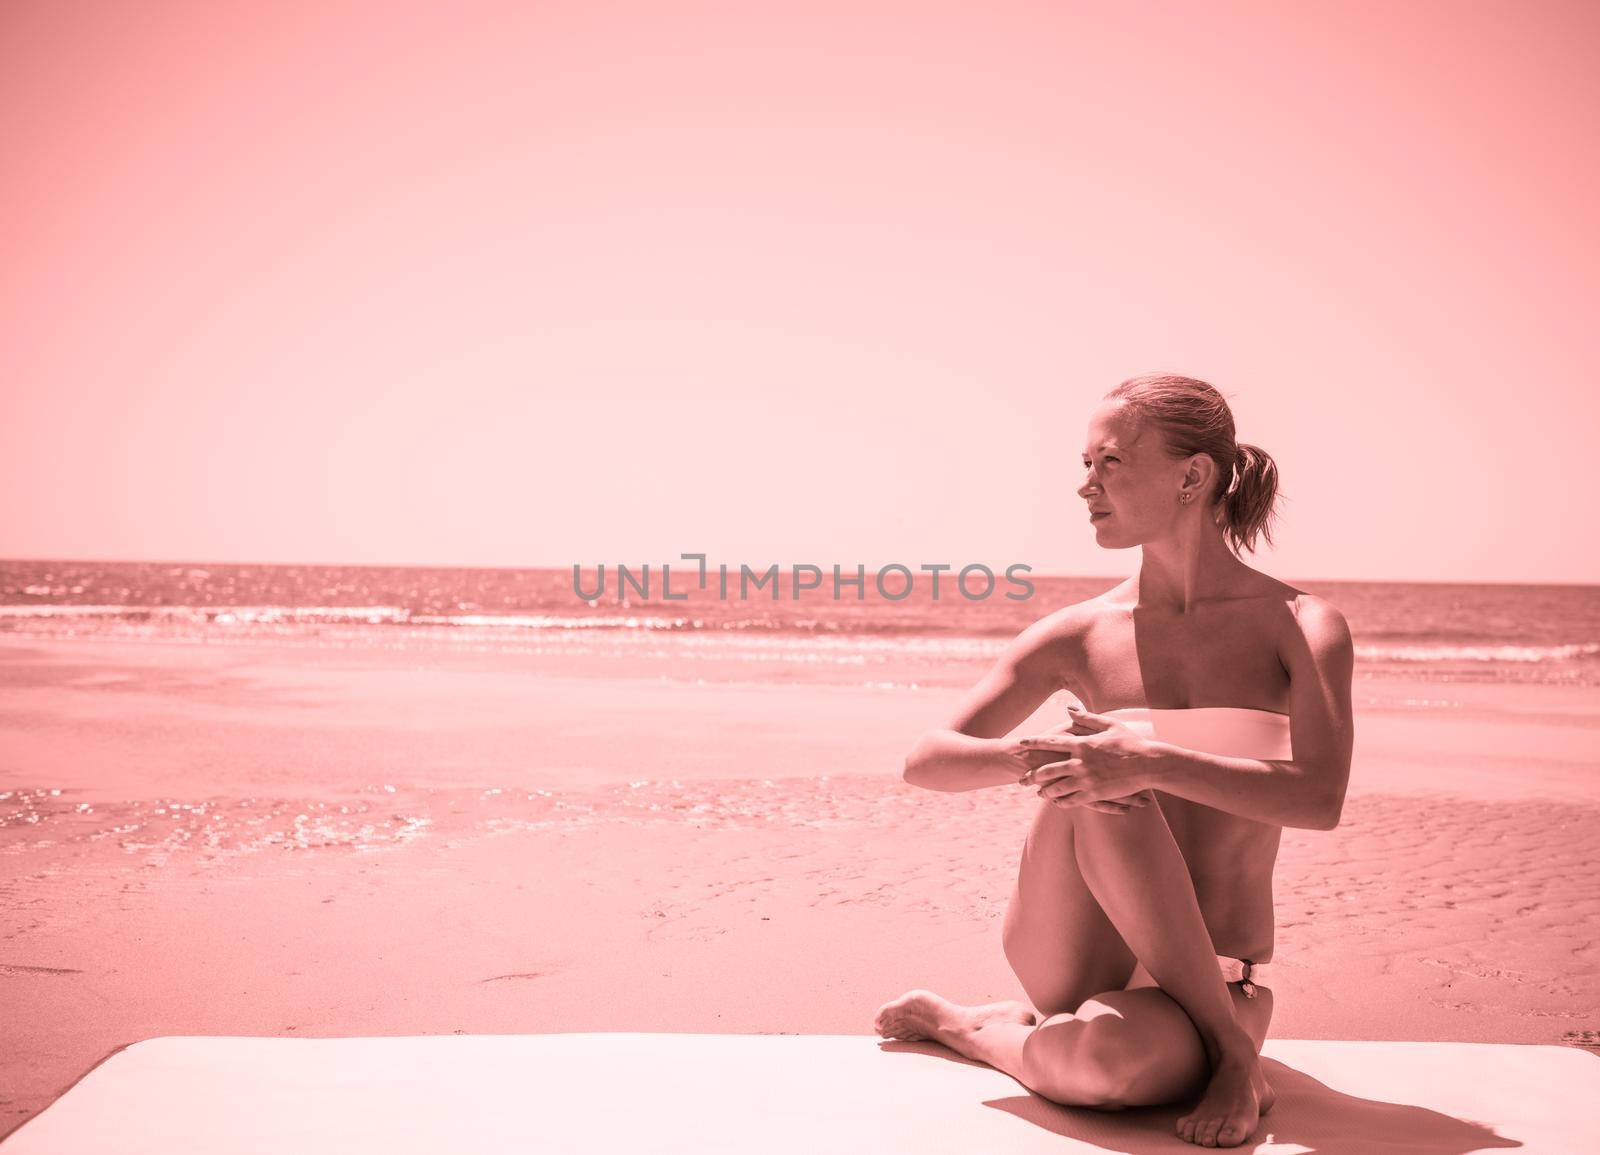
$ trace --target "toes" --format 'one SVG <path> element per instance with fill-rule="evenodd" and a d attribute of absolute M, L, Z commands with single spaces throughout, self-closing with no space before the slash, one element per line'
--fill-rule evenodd
<path fill-rule="evenodd" d="M 912 1041 L 921 1037 L 920 1033 L 914 1028 L 911 1022 L 902 1015 L 896 1014 L 887 1017 L 879 1033 L 888 1038 L 904 1041 Z"/>
<path fill-rule="evenodd" d="M 1207 1121 L 1199 1130 L 1198 1134 L 1201 1145 L 1210 1147 L 1216 1145 L 1216 1138 L 1222 1123 L 1222 1119 L 1212 1119 Z"/>
<path fill-rule="evenodd" d="M 1235 1146 L 1240 1144 L 1247 1138 L 1247 1133 L 1241 1124 L 1235 1123 L 1230 1123 L 1220 1129 L 1217 1135 L 1217 1142 L 1219 1146 Z"/>

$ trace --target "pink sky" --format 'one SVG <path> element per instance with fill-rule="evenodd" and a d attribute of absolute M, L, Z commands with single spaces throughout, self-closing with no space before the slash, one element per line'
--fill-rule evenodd
<path fill-rule="evenodd" d="M 1076 490 L 1086 414 L 1122 377 L 1159 368 L 1207 377 L 1233 398 L 1241 436 L 1276 455 L 1291 499 L 1267 570 L 1288 578 L 1600 581 L 1588 470 L 1597 428 L 1593 318 L 1600 292 L 1600 6 L 1592 3 L 1218 4 L 763 4 L 9 3 L 0 9 L 0 375 L 6 389 L 0 437 L 0 556 L 507 565 L 669 561 L 691 550 L 734 564 L 1030 563 L 1037 572 L 1125 573 L 1138 555 L 1097 550 Z"/>

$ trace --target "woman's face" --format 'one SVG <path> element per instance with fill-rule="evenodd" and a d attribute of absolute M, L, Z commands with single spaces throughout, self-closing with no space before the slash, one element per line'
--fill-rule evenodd
<path fill-rule="evenodd" d="M 1097 543 L 1104 548 L 1128 548 L 1171 532 L 1181 509 L 1179 494 L 1188 460 L 1168 456 L 1165 434 L 1153 423 L 1144 422 L 1121 401 L 1106 401 L 1091 415 L 1082 460 L 1086 479 L 1077 491 L 1090 510 Z"/>

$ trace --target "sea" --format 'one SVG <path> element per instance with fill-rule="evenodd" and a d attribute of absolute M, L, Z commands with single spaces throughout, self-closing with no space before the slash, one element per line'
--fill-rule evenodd
<path fill-rule="evenodd" d="M 618 567 L 502 568 L 14 560 L 0 562 L 0 641 L 37 639 L 144 646 L 222 646 L 304 651 L 307 662 L 383 667 L 460 665 L 541 675 L 716 684 L 808 684 L 892 691 L 969 687 L 1017 633 L 1057 608 L 1101 594 L 1120 579 L 996 573 L 992 588 L 980 572 L 944 572 L 936 593 L 930 572 L 867 574 L 860 587 L 781 570 L 763 587 L 740 589 L 740 572 L 731 572 L 725 595 L 720 565 L 708 564 L 704 588 L 694 566 L 673 566 L 670 586 L 634 565 L 619 585 Z M 816 778 L 751 779 L 641 773 L 622 782 L 557 768 L 551 780 L 484 745 L 481 764 L 461 776 L 469 745 L 432 758 L 409 743 L 405 759 L 376 767 L 358 757 L 340 771 L 279 735 L 263 755 L 249 727 L 217 758 L 222 729 L 192 748 L 165 740 L 167 721 L 139 724 L 114 711 L 74 720 L 26 710 L 14 716 L 19 735 L 40 734 L 27 778 L 0 790 L 0 890 L 9 856 L 47 854 L 62 862 L 102 863 L 96 848 L 115 845 L 145 868 L 190 860 L 199 868 L 281 851 L 386 853 L 421 838 L 449 848 L 508 833 L 618 823 L 639 827 L 688 820 L 705 827 L 833 826 L 858 822 L 898 829 L 921 803 L 914 792 L 885 790 L 882 773 L 844 772 L 836 759 Z M 1297 584 L 1342 608 L 1356 637 L 1358 706 L 1450 711 L 1485 694 L 1467 686 L 1416 689 L 1415 682 L 1533 683 L 1585 687 L 1600 685 L 1600 586 L 1316 582 Z M 119 757 L 86 777 L 77 761 L 102 733 Z M 1004 807 L 1002 792 L 972 791 L 940 806 Z M 68 670 L 70 684 L 93 687 L 128 675 Z M 42 771 L 41 752 L 63 750 L 64 766 Z M 51 743 L 48 726 L 71 726 L 68 742 Z M 134 785 L 143 773 L 164 784 L 159 791 Z"/>
<path fill-rule="evenodd" d="M 959 668 L 961 684 L 1029 624 L 1062 606 L 1100 594 L 1121 579 L 981 570 L 832 571 L 690 562 L 661 565 L 592 565 L 529 569 L 453 567 L 30 560 L 0 560 L 0 637 L 496 652 L 619 662 L 645 657 L 702 668 L 790 671 L 803 667 L 823 680 L 884 685 Z M 1338 605 L 1354 633 L 1358 677 L 1396 677 L 1439 682 L 1523 682 L 1583 686 L 1600 685 L 1600 586 L 1319 581 L 1293 583 Z"/>

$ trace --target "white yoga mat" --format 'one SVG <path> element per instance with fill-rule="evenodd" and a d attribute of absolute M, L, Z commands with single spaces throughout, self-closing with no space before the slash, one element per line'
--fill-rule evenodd
<path fill-rule="evenodd" d="M 4 1155 L 176 1154 L 326 1155 L 333 1152 L 434 1155 L 546 1152 L 893 1152 L 1030 1153 L 1195 1151 L 1171 1132 L 1181 1104 L 1110 1113 L 1056 1106 L 991 1067 L 965 1062 L 939 1046 L 855 1036 L 575 1033 L 569 1034 L 331 1038 L 157 1037 L 114 1053 L 0 1145 Z M 1242 1151 L 1302 1153 L 1463 1152 L 1515 1147 L 1520 1154 L 1600 1152 L 1600 1057 L 1569 1047 L 1498 1044 L 1269 1040 L 1263 1054 L 1280 1100 Z"/>

